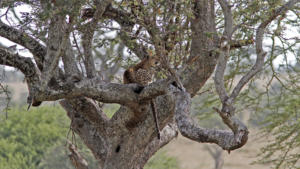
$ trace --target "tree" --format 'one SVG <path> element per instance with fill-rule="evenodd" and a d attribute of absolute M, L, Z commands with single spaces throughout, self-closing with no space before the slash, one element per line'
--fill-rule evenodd
<path fill-rule="evenodd" d="M 1 7 L 6 9 L 3 18 L 9 18 L 9 13 L 14 14 L 14 19 L 8 19 L 8 23 L 0 22 L 0 36 L 8 39 L 24 47 L 32 54 L 33 58 L 24 57 L 17 52 L 13 52 L 7 48 L 0 48 L 0 63 L 9 66 L 19 69 L 24 75 L 29 90 L 28 103 L 37 106 L 43 101 L 54 101 L 59 100 L 71 120 L 72 128 L 90 149 L 98 161 L 101 168 L 142 168 L 150 157 L 160 148 L 176 137 L 178 131 L 184 136 L 192 140 L 203 143 L 214 143 L 229 152 L 241 147 L 247 142 L 248 134 L 248 129 L 235 115 L 235 103 L 243 87 L 263 68 L 267 53 L 263 48 L 263 39 L 270 23 L 275 20 L 284 18 L 287 11 L 296 8 L 300 0 L 283 1 L 279 0 L 261 1 L 232 1 L 220 0 L 216 1 L 201 0 L 117 1 L 108 0 L 98 1 L 45 1 L 31 0 L 27 1 L 8 1 L 2 2 Z M 149 85 L 144 87 L 134 84 L 124 84 L 102 81 L 100 69 L 94 65 L 100 59 L 95 58 L 93 51 L 96 47 L 103 46 L 103 38 L 93 34 L 103 34 L 113 31 L 118 35 L 120 42 L 128 48 L 129 52 L 114 57 L 115 60 L 136 57 L 140 59 L 156 56 L 160 58 L 161 68 L 156 77 L 156 81 Z M 194 122 L 190 115 L 191 100 L 204 85 L 214 72 L 214 85 L 222 107 L 214 109 L 232 131 L 202 128 Z M 237 53 L 255 43 L 255 62 L 252 67 L 242 74 L 242 78 L 228 91 L 225 73 L 226 66 Z M 149 104 L 151 99 L 155 100 L 161 134 L 161 139 L 157 140 L 154 122 Z M 122 105 L 111 118 L 106 117 L 99 103 L 116 103 Z M 15 9 L 19 5 L 30 6 L 31 11 L 23 13 L 20 19 Z M 140 113 L 139 121 L 133 128 L 126 125 L 133 120 L 134 111 Z M 88 168 L 83 163 L 80 168 Z M 107 43 L 116 43 L 112 39 Z M 73 41 L 69 38 L 72 33 Z"/>

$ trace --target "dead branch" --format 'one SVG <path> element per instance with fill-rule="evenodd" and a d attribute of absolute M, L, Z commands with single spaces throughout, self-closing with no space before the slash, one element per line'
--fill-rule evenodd
<path fill-rule="evenodd" d="M 71 154 L 69 154 L 70 161 L 72 162 L 73 166 L 77 169 L 88 169 L 88 164 L 86 160 L 82 157 L 75 146 L 76 145 L 74 145 L 69 141 L 68 140 L 69 147 L 68 147 L 70 151 Z"/>

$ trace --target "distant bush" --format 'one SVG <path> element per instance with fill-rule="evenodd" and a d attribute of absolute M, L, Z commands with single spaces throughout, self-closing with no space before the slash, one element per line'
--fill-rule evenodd
<path fill-rule="evenodd" d="M 62 108 L 56 107 L 45 106 L 38 108 L 32 108 L 29 112 L 24 108 L 18 108 L 13 109 L 8 112 L 8 120 L 1 117 L 0 128 L 0 169 L 16 169 L 20 168 L 25 169 L 34 169 L 41 161 L 44 154 L 48 148 L 53 146 L 57 142 L 65 138 L 69 128 L 69 120 L 66 116 L 64 111 Z"/>

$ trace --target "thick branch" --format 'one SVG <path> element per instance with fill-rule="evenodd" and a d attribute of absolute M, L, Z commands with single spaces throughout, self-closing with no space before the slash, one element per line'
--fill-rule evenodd
<path fill-rule="evenodd" d="M 106 128 L 107 124 L 109 119 L 108 118 L 96 104 L 96 103 L 89 99 L 82 97 L 81 97 L 77 99 L 72 99 L 64 100 L 60 101 L 60 104 L 67 110 L 73 110 L 77 112 L 81 112 L 79 113 L 85 117 L 92 125 L 97 126 L 97 130 L 102 134 L 104 134 L 101 136 L 105 136 Z"/>
<path fill-rule="evenodd" d="M 31 60 L 30 58 L 22 57 L 17 54 L 19 53 L 14 54 L 5 49 L 1 48 L 0 49 L 0 64 L 10 66 L 18 69 L 25 75 L 25 79 L 27 83 L 29 91 L 29 94 L 27 102 L 31 104 L 35 94 L 35 91 L 37 91 L 37 87 L 40 83 L 40 73 L 37 69 L 35 65 Z M 36 103 L 38 102 L 34 102 L 34 104 Z M 39 102 L 37 105 L 40 104 Z"/>
<path fill-rule="evenodd" d="M 30 78 L 36 76 L 37 73 L 35 65 L 30 58 L 20 56 L 18 53 L 14 54 L 5 49 L 1 48 L 0 49 L 0 64 L 10 66 L 19 69 L 26 77 Z"/>
<path fill-rule="evenodd" d="M 66 76 L 78 75 L 80 74 L 80 70 L 78 68 L 76 61 L 75 55 L 73 50 L 71 44 L 70 40 L 68 39 L 66 46 L 66 48 L 67 48 L 65 53 L 62 58 L 62 59 L 64 66 L 64 70 L 66 74 Z"/>
<path fill-rule="evenodd" d="M 0 21 L 0 36 L 1 36 L 10 40 L 25 47 L 26 48 L 32 53 L 39 69 L 42 70 L 43 68 L 43 64 L 44 58 L 46 54 L 46 48 L 39 43 L 38 41 L 31 37 L 27 34 L 26 33 L 11 27 L 7 25 Z"/>
<path fill-rule="evenodd" d="M 106 8 L 110 4 L 112 0 L 105 0 L 100 2 L 100 1 L 97 0 L 95 1 L 96 9 L 93 15 L 93 20 L 85 25 L 83 29 L 82 44 L 83 44 L 84 54 L 85 57 L 84 62 L 86 70 L 86 73 L 88 78 L 92 78 L 96 76 L 96 70 L 94 60 L 92 53 L 92 48 L 94 32 L 95 32 L 98 21 L 102 18 Z"/>
<path fill-rule="evenodd" d="M 256 62 L 255 64 L 247 74 L 241 78 L 237 85 L 234 89 L 229 99 L 229 102 L 234 102 L 234 101 L 246 83 L 257 73 L 263 68 L 264 60 L 266 53 L 263 49 L 263 38 L 264 32 L 267 26 L 278 16 L 283 14 L 293 7 L 295 4 L 300 2 L 300 0 L 290 0 L 290 1 L 286 3 L 286 4 L 279 8 L 274 11 L 271 16 L 270 16 L 260 24 L 256 32 L 256 51 L 257 57 Z"/>
<path fill-rule="evenodd" d="M 64 103 L 62 105 L 67 112 L 67 114 L 71 120 L 71 129 L 77 133 L 88 147 L 89 147 L 96 158 L 99 162 L 100 166 L 104 165 L 105 158 L 107 154 L 107 143 L 105 137 L 106 133 L 104 132 L 99 132 L 99 130 L 98 125 L 92 125 L 90 121 L 86 119 L 83 114 L 88 114 L 90 108 L 93 112 L 94 107 L 91 107 L 91 105 L 79 104 L 78 106 L 78 100 L 75 101 L 77 102 L 72 102 L 76 100 L 74 99 L 75 100 L 61 101 Z"/>
<path fill-rule="evenodd" d="M 231 6 L 230 5 L 227 1 L 228 0 L 218 0 L 218 1 L 221 6 L 224 16 L 225 27 L 223 35 L 226 36 L 227 39 L 230 40 L 233 32 L 233 18 L 231 10 Z"/>
<path fill-rule="evenodd" d="M 64 53 L 67 36 L 65 33 L 66 29 L 65 16 L 60 14 L 52 14 L 55 15 L 51 18 L 48 32 L 47 45 L 47 53 L 44 60 L 43 65 L 42 78 L 43 88 L 45 88 L 50 79 L 50 78 L 54 77 L 58 75 L 58 63 L 60 58 Z"/>
<path fill-rule="evenodd" d="M 114 83 L 109 83 L 103 82 L 100 76 L 92 79 L 83 79 L 78 82 L 71 81 L 67 79 L 67 82 L 57 82 L 55 81 L 50 84 L 53 85 L 49 87 L 44 90 L 39 90 L 35 99 L 38 101 L 53 101 L 61 99 L 72 99 L 80 96 L 84 96 L 101 102 L 108 103 L 117 103 L 128 107 L 133 109 L 137 109 L 139 102 L 144 102 L 148 100 L 167 93 L 169 85 L 174 81 L 168 79 L 153 83 L 148 86 L 144 88 L 136 84 L 128 84 L 126 85 Z"/>
<path fill-rule="evenodd" d="M 104 83 L 100 77 L 97 77 L 92 79 L 83 79 L 79 82 L 75 83 L 71 81 L 60 84 L 58 82 L 54 85 L 56 89 L 52 89 L 48 88 L 44 91 L 40 91 L 37 95 L 36 100 L 41 101 L 53 101 L 66 98 L 70 99 L 82 96 L 88 97 L 105 103 L 116 103 L 130 107 L 135 107 L 138 102 L 137 95 L 134 91 L 138 90 L 137 85 L 131 84 L 127 85 L 112 83 Z"/>
<path fill-rule="evenodd" d="M 212 52 L 214 48 L 216 48 L 218 43 L 216 42 L 218 38 L 217 37 L 215 25 L 214 6 L 214 1 L 195 1 L 194 13 L 195 17 L 191 21 L 192 36 L 191 45 L 190 56 L 187 62 L 188 65 L 180 74 L 184 86 L 189 93 L 194 96 L 200 88 L 204 85 L 207 80 L 211 75 L 215 69 L 215 66 L 217 62 L 217 56 Z M 208 37 L 207 34 L 213 35 Z"/>
<path fill-rule="evenodd" d="M 89 23 L 86 25 L 85 26 L 82 38 L 82 44 L 84 51 L 84 63 L 86 71 L 87 76 L 88 78 L 92 78 L 96 76 L 96 70 L 94 61 L 92 53 L 92 47 L 93 37 L 95 29 L 95 25 L 91 24 L 93 23 Z"/>
<path fill-rule="evenodd" d="M 58 71 L 58 65 L 60 58 L 65 54 L 66 46 L 67 48 L 67 43 L 69 40 L 69 31 L 67 27 L 66 32 L 64 30 L 62 33 L 62 37 L 53 37 L 55 38 L 51 39 L 52 43 L 54 43 L 53 39 L 60 38 L 58 39 L 62 38 L 61 42 L 57 50 L 58 51 L 54 51 L 50 48 L 48 48 L 47 56 L 47 60 L 48 60 L 46 63 L 50 63 L 44 66 L 45 68 L 42 74 L 42 78 L 43 88 L 45 87 L 56 72 L 57 69 Z M 50 62 L 49 58 L 50 59 L 52 60 Z M 60 29 L 62 28 L 57 28 Z M 50 38 L 52 38 L 51 36 Z M 59 43 L 58 41 L 57 43 Z"/>
<path fill-rule="evenodd" d="M 214 143 L 218 145 L 224 149 L 229 151 L 234 150 L 243 146 L 247 142 L 248 136 L 248 131 L 246 127 L 239 121 L 232 118 L 226 118 L 231 122 L 235 128 L 236 132 L 232 132 L 223 130 L 211 129 L 205 129 L 198 126 L 192 119 L 189 115 L 190 113 L 191 102 L 189 93 L 181 92 L 176 94 L 177 95 L 176 102 L 175 118 L 180 132 L 184 136 L 198 142 Z"/>

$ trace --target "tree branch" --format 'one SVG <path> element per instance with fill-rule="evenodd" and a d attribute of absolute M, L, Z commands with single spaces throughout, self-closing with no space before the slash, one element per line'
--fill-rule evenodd
<path fill-rule="evenodd" d="M 100 108 L 90 99 L 84 98 L 85 97 L 80 97 L 77 99 L 69 99 L 60 101 L 60 104 L 67 110 L 72 110 L 78 112 L 93 125 L 96 126 L 97 126 L 97 130 L 101 133 L 103 137 L 105 137 L 106 129 L 107 124 L 109 120 L 108 118 Z"/>
<path fill-rule="evenodd" d="M 228 97 L 228 95 L 225 88 L 224 81 L 224 75 L 227 63 L 227 57 L 225 56 L 225 52 L 228 52 L 228 50 L 226 51 L 222 51 L 218 50 L 217 52 L 219 52 L 219 56 L 217 65 L 215 73 L 214 82 L 216 90 L 222 103 L 226 101 Z M 227 46 L 228 48 L 228 45 Z"/>
<path fill-rule="evenodd" d="M 87 76 L 88 78 L 92 78 L 96 76 L 96 70 L 92 53 L 92 46 L 94 33 L 96 28 L 95 27 L 95 23 L 94 25 L 92 21 L 92 23 L 88 23 L 84 26 L 83 30 L 84 29 L 82 37 L 82 44 L 84 51 L 84 63 L 86 71 Z"/>
<path fill-rule="evenodd" d="M 18 69 L 28 78 L 32 78 L 36 76 L 37 74 L 37 70 L 34 63 L 33 63 L 31 59 L 27 57 L 23 57 L 18 54 L 19 53 L 14 54 L 7 50 L 3 48 L 0 48 L 0 64 L 10 66 Z"/>
<path fill-rule="evenodd" d="M 138 86 L 133 84 L 126 85 L 113 83 L 104 83 L 100 77 L 96 77 L 92 79 L 83 79 L 77 83 L 73 81 L 67 81 L 63 83 L 53 82 L 56 89 L 47 87 L 44 91 L 40 91 L 37 95 L 36 99 L 40 101 L 53 101 L 66 98 L 70 99 L 82 96 L 88 97 L 105 103 L 117 103 L 131 108 L 135 107 L 138 102 L 137 98 L 137 94 L 133 91 L 138 90 Z"/>
<path fill-rule="evenodd" d="M 189 94 L 184 92 L 177 92 L 176 95 L 176 100 L 175 119 L 179 129 L 182 135 L 197 142 L 214 143 L 218 145 L 225 150 L 231 151 L 241 147 L 247 142 L 248 136 L 248 131 L 245 125 L 244 125 L 238 120 L 234 118 L 228 117 L 221 117 L 225 118 L 233 124 L 234 128 L 234 132 L 227 131 L 223 130 L 211 129 L 205 129 L 200 127 L 194 122 L 190 116 L 191 99 Z"/>
<path fill-rule="evenodd" d="M 224 16 L 225 28 L 223 34 L 225 37 L 226 35 L 227 40 L 230 40 L 233 33 L 233 18 L 230 4 L 226 1 L 228 0 L 218 0 L 218 1 L 221 6 Z"/>
<path fill-rule="evenodd" d="M 194 6 L 194 10 L 193 12 L 195 16 L 191 19 L 191 28 L 192 32 L 191 39 L 192 37 L 191 43 L 190 56 L 187 61 L 187 66 L 180 72 L 180 76 L 182 80 L 184 86 L 189 93 L 194 96 L 205 83 L 209 78 L 214 71 L 217 61 L 217 56 L 212 52 L 217 46 L 218 39 L 216 30 L 215 26 L 214 5 L 214 1 L 195 1 Z"/>
<path fill-rule="evenodd" d="M 88 114 L 89 110 L 89 109 L 93 109 L 95 108 L 90 105 L 80 104 L 80 106 L 78 109 L 77 105 L 73 106 L 79 102 L 72 102 L 76 100 L 75 99 L 71 100 L 65 101 L 60 102 L 64 108 L 67 112 L 67 114 L 71 120 L 71 129 L 77 133 L 84 142 L 90 149 L 95 156 L 99 162 L 101 167 L 104 164 L 105 158 L 107 154 L 107 141 L 106 143 L 105 137 L 107 133 L 105 132 L 98 132 L 101 131 L 98 127 L 98 125 L 92 125 L 90 121 L 86 119 L 87 118 L 82 115 L 82 111 L 84 114 Z"/>
<path fill-rule="evenodd" d="M 0 21 L 0 36 L 1 36 L 10 40 L 25 47 L 26 48 L 33 54 L 35 61 L 37 64 L 38 67 L 42 72 L 43 68 L 43 64 L 44 58 L 46 54 L 46 48 L 39 43 L 38 41 L 31 37 L 27 34 L 26 33 L 11 27 L 7 25 Z"/>
<path fill-rule="evenodd" d="M 112 0 L 105 0 L 100 2 L 99 0 L 95 0 L 94 2 L 96 6 L 95 11 L 92 16 L 93 17 L 92 21 L 86 24 L 83 29 L 82 43 L 84 51 L 84 55 L 85 57 L 84 62 L 86 70 L 86 73 L 88 78 L 92 78 L 96 76 L 96 70 L 94 60 L 92 53 L 92 47 L 94 32 L 95 32 L 98 21 L 102 18 L 107 6 L 109 6 Z"/>
<path fill-rule="evenodd" d="M 46 56 L 45 57 L 44 68 L 42 74 L 42 89 L 46 88 L 47 85 L 51 78 L 57 75 L 58 71 L 58 64 L 60 59 L 64 54 L 65 56 L 65 52 L 67 45 L 68 40 L 69 42 L 69 35 L 71 30 L 72 24 L 72 23 L 67 24 L 65 20 L 66 16 L 59 13 L 57 13 L 51 18 L 48 35 L 47 52 Z"/>
<path fill-rule="evenodd" d="M 268 24 L 275 19 L 278 15 L 282 14 L 292 7 L 297 1 L 296 0 L 292 0 L 287 3 L 283 6 L 274 11 L 271 16 L 261 23 L 258 28 L 256 34 L 256 49 L 257 57 L 256 62 L 249 72 L 241 78 L 241 79 L 235 87 L 229 98 L 224 85 L 224 73 L 226 68 L 227 60 L 230 50 L 230 44 L 228 43 L 220 47 L 219 54 L 219 60 L 218 62 L 214 80 L 215 84 L 216 90 L 222 103 L 222 110 L 215 109 L 219 114 L 224 122 L 234 133 L 234 135 L 239 135 L 239 130 L 246 131 L 246 126 L 236 118 L 233 117 L 235 110 L 233 105 L 237 96 L 246 83 L 256 74 L 263 68 L 264 60 L 266 54 L 263 50 L 262 44 L 264 31 Z M 226 1 L 219 0 L 223 6 Z M 227 27 L 231 27 L 228 24 Z M 237 127 L 241 125 L 243 127 Z"/>
<path fill-rule="evenodd" d="M 83 79 L 78 82 L 71 81 L 61 82 L 52 82 L 53 84 L 49 87 L 44 90 L 40 90 L 36 95 L 36 101 L 53 101 L 61 99 L 71 99 L 76 98 L 80 96 L 84 96 L 101 102 L 108 103 L 117 103 L 123 105 L 132 109 L 136 109 L 139 103 L 146 101 L 150 99 L 166 93 L 168 89 L 167 89 L 172 82 L 173 81 L 168 80 L 164 80 L 155 83 L 148 86 L 143 90 L 139 85 L 135 84 L 129 84 L 125 85 L 121 84 L 103 82 L 100 76 L 92 79 Z M 139 95 L 139 93 L 142 89 L 142 91 Z"/>
<path fill-rule="evenodd" d="M 34 105 L 38 105 L 41 103 L 39 102 L 35 102 L 35 101 L 34 97 L 40 83 L 40 73 L 37 69 L 35 65 L 31 60 L 30 58 L 22 57 L 17 54 L 19 53 L 14 54 L 5 49 L 1 48 L 0 49 L 0 64 L 10 66 L 18 69 L 25 75 L 25 79 L 27 83 L 29 92 L 29 95 L 27 101 L 31 106 L 32 102 Z"/>
<path fill-rule="evenodd" d="M 230 49 L 229 41 L 231 41 L 231 37 L 233 32 L 233 18 L 231 10 L 231 7 L 227 1 L 228 0 L 218 0 L 218 1 L 221 6 L 224 16 L 225 28 L 223 34 L 224 37 L 220 40 L 225 40 L 224 44 L 221 44 L 220 48 L 217 52 L 219 53 L 219 56 L 217 65 L 215 73 L 214 81 L 216 89 L 217 92 L 222 103 L 225 103 L 228 97 L 228 95 L 225 88 L 224 81 L 224 75 L 227 63 L 227 59 L 229 55 Z"/>
<path fill-rule="evenodd" d="M 73 50 L 72 47 L 70 40 L 69 38 L 66 43 L 67 43 L 66 46 L 66 51 L 62 58 L 62 59 L 64 66 L 64 70 L 66 74 L 66 76 L 79 75 L 81 74 L 80 70 L 78 68 L 76 61 L 75 55 Z"/>
<path fill-rule="evenodd" d="M 236 98 L 245 84 L 249 82 L 249 80 L 263 68 L 264 61 L 265 55 L 266 57 L 266 52 L 264 52 L 262 42 L 263 42 L 263 38 L 264 32 L 267 26 L 278 16 L 283 14 L 293 7 L 295 4 L 300 2 L 300 0 L 291 0 L 279 8 L 273 11 L 271 16 L 270 16 L 260 24 L 256 32 L 256 51 L 257 57 L 256 62 L 249 72 L 244 76 L 243 76 L 234 89 L 229 99 L 229 104 L 234 102 Z"/>

